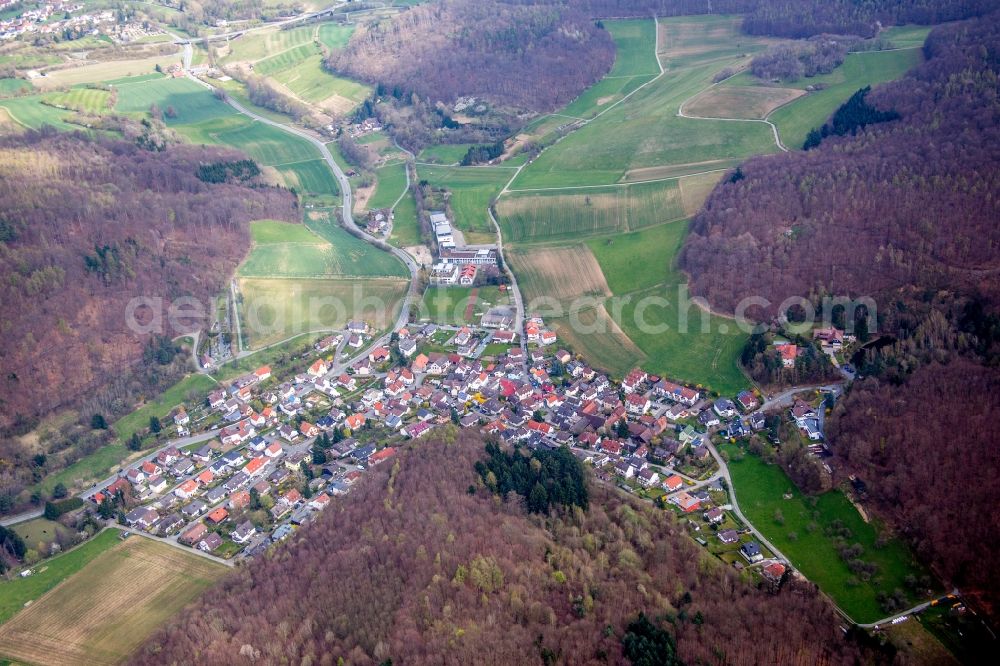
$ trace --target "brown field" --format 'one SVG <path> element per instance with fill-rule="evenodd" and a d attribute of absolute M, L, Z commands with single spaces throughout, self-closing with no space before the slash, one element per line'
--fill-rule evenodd
<path fill-rule="evenodd" d="M 682 204 L 686 215 L 691 216 L 698 212 L 713 189 L 725 173 L 720 171 L 684 177 L 679 180 Z"/>
<path fill-rule="evenodd" d="M 334 94 L 327 98 L 317 104 L 320 108 L 337 116 L 343 116 L 351 112 L 357 104 L 352 100 L 337 94 Z"/>
<path fill-rule="evenodd" d="M 133 76 L 153 73 L 158 63 L 165 70 L 170 64 L 181 63 L 181 53 L 179 49 L 176 54 L 164 55 L 158 55 L 137 59 L 116 60 L 96 63 L 80 66 L 48 71 L 45 76 L 32 81 L 33 85 L 42 90 L 48 90 L 85 83 L 97 82 Z"/>
<path fill-rule="evenodd" d="M 680 164 L 664 165 L 627 170 L 622 179 L 623 182 L 639 182 L 679 177 L 702 172 L 725 169 L 736 166 L 743 159 L 722 159 Z"/>
<path fill-rule="evenodd" d="M 225 568 L 206 559 L 144 537 L 134 536 L 98 557 L 0 628 L 0 656 L 50 666 L 85 664 L 115 664 L 125 659 L 157 628 L 194 599 L 225 572 Z"/>
<path fill-rule="evenodd" d="M 553 298 L 564 303 L 583 296 L 592 296 L 602 298 L 610 296 L 611 292 L 599 265 L 589 248 L 584 245 L 575 245 L 567 247 L 547 247 L 515 250 L 509 251 L 509 259 L 517 275 L 527 303 L 543 298 Z"/>
<path fill-rule="evenodd" d="M 697 97 L 685 106 L 684 111 L 689 115 L 710 118 L 763 119 L 773 110 L 803 95 L 805 91 L 796 89 L 749 86 L 718 86 Z"/>
<path fill-rule="evenodd" d="M 660 23 L 658 39 L 660 46 L 657 54 L 670 58 L 678 58 L 704 54 L 719 50 L 722 46 L 731 44 L 733 39 L 740 35 L 741 18 L 734 18 L 727 21 L 714 21 L 712 26 L 706 26 L 702 20 L 689 22 L 675 21 Z"/>
<path fill-rule="evenodd" d="M 647 357 L 618 326 L 602 306 L 580 311 L 568 317 L 552 320 L 547 323 L 553 326 L 562 344 L 583 355 L 592 365 L 617 377 L 622 377 L 632 368 L 644 362 Z"/>

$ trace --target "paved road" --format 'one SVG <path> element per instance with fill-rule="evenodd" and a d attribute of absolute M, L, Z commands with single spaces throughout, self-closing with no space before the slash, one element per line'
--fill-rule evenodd
<path fill-rule="evenodd" d="M 218 432 L 218 428 L 188 437 L 171 440 L 157 449 L 137 460 L 133 461 L 130 465 L 140 465 L 147 460 L 151 460 L 162 451 L 171 447 L 179 448 L 212 439 Z M 8 526 L 39 517 L 43 514 L 43 508 L 17 514 L 0 519 L 0 526 Z M 76 494 L 77 497 L 84 498 L 94 492 L 101 487 L 105 487 L 117 479 L 119 474 L 117 472 L 87 489 Z"/>

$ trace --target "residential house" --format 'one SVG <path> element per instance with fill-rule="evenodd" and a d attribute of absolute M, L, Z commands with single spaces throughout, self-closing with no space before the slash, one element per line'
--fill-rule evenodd
<path fill-rule="evenodd" d="M 759 544 L 753 541 L 750 541 L 743 544 L 740 548 L 741 555 L 750 563 L 754 563 L 764 560 Z"/>

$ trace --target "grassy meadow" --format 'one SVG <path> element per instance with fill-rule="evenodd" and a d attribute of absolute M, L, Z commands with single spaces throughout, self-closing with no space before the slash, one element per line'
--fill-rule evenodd
<path fill-rule="evenodd" d="M 904 580 L 908 574 L 919 577 L 924 573 L 902 541 L 892 536 L 880 542 L 880 525 L 866 521 L 840 490 L 832 490 L 813 498 L 802 495 L 779 466 L 767 464 L 759 457 L 741 452 L 735 445 L 726 445 L 722 448 L 730 457 L 729 467 L 735 492 L 741 508 L 754 525 L 790 559 L 793 565 L 831 597 L 855 622 L 872 622 L 890 614 L 881 608 L 875 597 L 880 590 L 890 594 L 897 589 L 907 590 Z M 878 565 L 878 573 L 868 582 L 857 579 L 839 556 L 831 531 L 835 520 L 850 531 L 849 544 L 860 544 L 863 549 L 861 559 Z M 915 604 L 923 599 L 911 598 Z"/>

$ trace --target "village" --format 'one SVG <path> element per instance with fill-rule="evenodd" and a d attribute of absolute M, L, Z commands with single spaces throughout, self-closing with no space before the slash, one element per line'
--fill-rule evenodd
<path fill-rule="evenodd" d="M 37 7 L 24 11 L 18 16 L 0 21 L 0 40 L 8 40 L 36 35 L 56 35 L 62 38 L 70 34 L 76 37 L 105 35 L 113 41 L 122 44 L 153 36 L 166 34 L 160 29 L 145 21 L 124 20 L 112 10 L 103 10 L 99 12 L 78 14 L 85 8 L 81 2 L 40 2 Z M 18 4 L 15 0 L 4 0 L 0 5 L 0 11 Z"/>
<path fill-rule="evenodd" d="M 261 367 L 212 392 L 204 403 L 178 407 L 165 427 L 184 444 L 161 447 L 88 495 L 102 517 L 115 518 L 133 531 L 218 558 L 236 560 L 258 555 L 314 519 L 335 497 L 346 494 L 367 471 L 392 459 L 398 447 L 439 428 L 477 429 L 510 445 L 531 448 L 568 446 L 582 462 L 594 468 L 596 478 L 675 513 L 696 541 L 729 565 L 748 569 L 775 585 L 788 571 L 788 562 L 772 550 L 731 503 L 717 442 L 741 440 L 767 429 L 765 397 L 752 390 L 729 399 L 634 369 L 618 384 L 556 344 L 559 337 L 538 317 L 528 317 L 521 331 L 513 330 L 513 318 L 489 311 L 476 326 L 457 327 L 418 322 L 393 333 L 387 346 L 373 342 L 376 332 L 364 321 L 351 321 L 343 331 L 323 337 L 313 346 L 306 371 L 289 377 L 274 377 L 269 366 Z M 822 456 L 822 403 L 783 395 L 768 411 L 793 424 Z M 828 349 L 830 331 L 819 331 L 816 340 Z"/>

